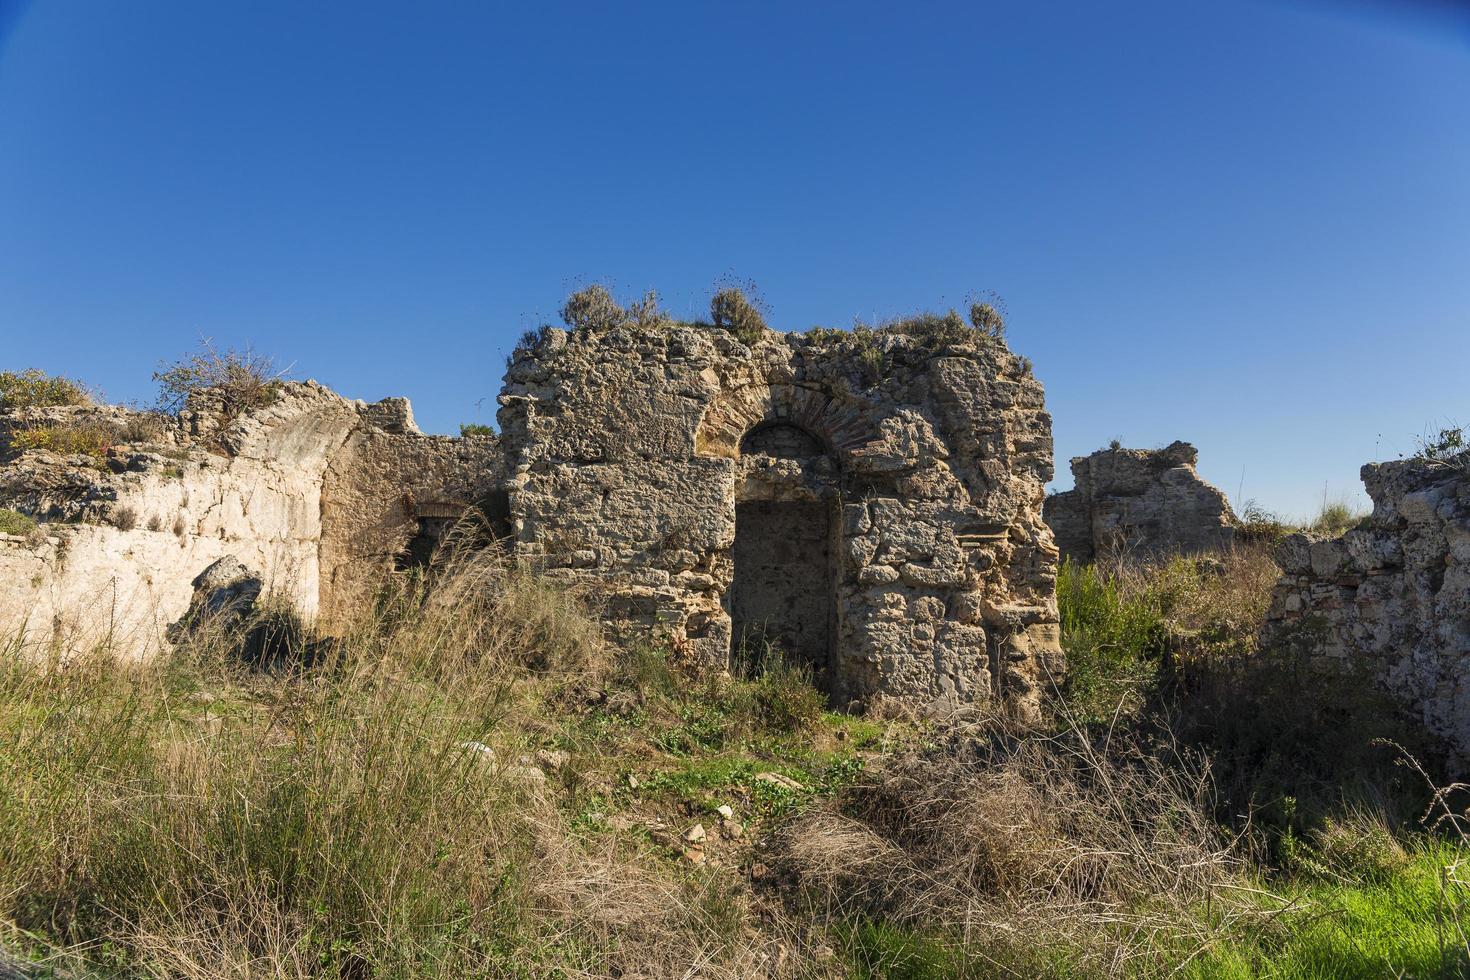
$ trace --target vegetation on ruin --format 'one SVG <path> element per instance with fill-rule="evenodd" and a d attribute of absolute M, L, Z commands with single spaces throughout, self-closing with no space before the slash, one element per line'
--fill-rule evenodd
<path fill-rule="evenodd" d="M 163 434 L 164 422 L 158 414 L 145 412 L 132 414 L 119 419 L 90 417 L 85 414 L 58 420 L 54 422 L 25 424 L 5 432 L 3 436 L 4 455 L 9 456 L 32 450 L 48 451 L 68 456 L 87 456 L 93 465 L 100 465 L 110 451 L 119 445 L 141 445 L 157 441 Z"/>
<path fill-rule="evenodd" d="M 158 387 L 158 409 L 165 413 L 176 414 L 189 406 L 190 400 L 207 391 L 215 399 L 228 421 L 247 411 L 271 404 L 279 395 L 281 383 L 289 370 L 278 367 L 273 358 L 255 352 L 248 348 L 219 348 L 209 337 L 201 341 L 198 349 L 173 362 L 162 363 L 152 376 Z"/>
<path fill-rule="evenodd" d="M 207 623 L 165 660 L 119 664 L 105 650 L 71 651 L 64 662 L 0 655 L 0 945 L 61 975 L 233 977 L 546 976 L 1038 977 L 1463 976 L 1470 911 L 1457 869 L 1470 854 L 1443 802 L 1423 825 L 1428 781 L 1378 739 L 1403 737 L 1392 710 L 1356 677 L 1315 674 L 1296 650 L 1264 651 L 1254 641 L 1275 569 L 1264 552 L 1248 547 L 1215 556 L 1061 569 L 1059 596 L 1072 677 L 1051 699 L 1052 722 L 1032 729 L 998 716 L 964 726 L 828 712 L 805 671 L 772 655 L 731 677 L 687 670 L 659 646 L 612 647 L 580 596 L 478 552 L 446 556 L 424 573 L 394 575 L 376 606 L 336 640 L 317 640 L 298 627 L 285 634 L 286 668 L 254 670 L 233 654 L 241 633 Z"/>
<path fill-rule="evenodd" d="M 728 330 L 744 343 L 750 345 L 758 342 L 768 329 L 762 305 L 753 283 L 743 285 L 729 284 L 722 287 L 712 297 L 710 307 L 712 323 L 715 327 Z"/>
<path fill-rule="evenodd" d="M 9 508 L 0 508 L 0 533 L 12 535 L 24 536 L 29 534 L 37 528 L 36 522 L 29 516 Z"/>
<path fill-rule="evenodd" d="M 461 423 L 460 428 L 460 437 L 492 437 L 496 434 L 493 427 L 487 424 L 481 423 Z"/>
<path fill-rule="evenodd" d="M 91 395 L 81 383 L 65 377 L 49 375 L 39 369 L 32 368 L 19 371 L 0 371 L 0 409 L 20 409 L 27 408 L 88 405 L 92 400 Z"/>

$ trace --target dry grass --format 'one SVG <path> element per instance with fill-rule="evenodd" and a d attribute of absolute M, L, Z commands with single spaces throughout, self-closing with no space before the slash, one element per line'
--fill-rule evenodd
<path fill-rule="evenodd" d="M 820 920 L 876 920 L 949 936 L 980 976 L 1031 976 L 1061 968 L 1097 976 L 1132 976 L 1175 964 L 1264 913 L 1249 899 L 1242 854 L 1208 815 L 1207 771 L 1178 757 L 1167 767 L 1156 757 L 1094 742 L 1076 728 L 1056 736 L 1004 732 L 959 734 L 932 752 L 901 758 L 791 825 L 780 837 L 779 852 L 792 878 L 792 902 Z"/>
<path fill-rule="evenodd" d="M 237 656 L 251 630 L 285 621 L 269 603 L 253 624 L 202 624 L 168 661 L 120 664 L 101 651 L 61 651 L 45 664 L 0 649 L 0 919 L 11 932 L 0 940 L 103 975 L 223 978 L 515 977 L 1164 976 L 1221 963 L 1265 963 L 1297 932 L 1318 928 L 1328 897 L 1272 893 L 1250 834 L 1225 829 L 1211 768 L 1158 725 L 1085 724 L 1063 703 L 1058 727 L 1030 732 L 999 721 L 945 730 L 823 714 L 803 672 L 777 665 L 752 678 L 681 675 L 658 650 L 615 651 L 604 639 L 586 597 L 552 585 L 481 551 L 461 551 L 385 583 L 376 606 L 334 638 L 281 626 L 270 670 L 252 669 Z M 1127 602 L 1148 600 L 1194 647 L 1224 659 L 1236 642 L 1213 634 L 1253 615 L 1252 556 L 1154 567 L 1154 579 L 1113 583 Z M 1289 872 L 1335 888 L 1395 888 L 1459 858 L 1412 849 L 1372 814 L 1342 817 L 1301 835 Z M 1419 960 L 1435 952 L 1424 914 L 1408 906 L 1383 932 L 1414 924 Z M 684 845 L 695 822 L 709 831 L 698 862 Z M 719 805 L 733 804 L 736 834 L 722 823 Z M 1441 900 L 1458 929 L 1465 904 Z"/>
<path fill-rule="evenodd" d="M 98 652 L 74 651 L 68 659 L 47 664 L 6 657 L 0 679 L 0 916 L 55 947 L 73 947 L 153 976 L 412 976 L 599 975 L 618 964 L 641 975 L 745 976 L 761 970 L 775 939 L 744 936 L 744 914 L 709 882 L 680 878 L 611 842 L 582 841 L 544 783 L 515 761 L 515 732 L 597 682 L 611 666 L 609 649 L 576 598 L 483 556 L 438 568 L 433 588 L 405 579 L 345 638 L 326 647 L 317 667 L 272 675 L 249 672 L 229 657 L 235 638 L 205 629 L 169 663 L 125 666 Z"/>

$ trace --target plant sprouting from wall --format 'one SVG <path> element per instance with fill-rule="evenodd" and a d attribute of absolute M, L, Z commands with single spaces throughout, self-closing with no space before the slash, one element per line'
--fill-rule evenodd
<path fill-rule="evenodd" d="M 742 284 L 727 284 L 718 289 L 711 300 L 710 308 L 713 325 L 718 328 L 726 329 L 747 345 L 755 344 L 768 329 L 764 314 L 764 306 L 752 282 Z"/>
<path fill-rule="evenodd" d="M 158 409 L 171 414 L 182 411 L 196 395 L 210 390 L 217 397 L 224 415 L 231 419 L 246 411 L 264 406 L 275 400 L 288 369 L 278 368 L 273 359 L 249 349 L 219 348 L 208 338 L 203 338 L 198 350 L 173 363 L 163 363 L 152 376 L 159 386 Z"/>
<path fill-rule="evenodd" d="M 81 383 L 65 377 L 49 375 L 39 369 L 32 368 L 19 371 L 0 371 L 0 408 L 7 409 L 65 406 L 78 406 L 90 404 L 92 399 L 85 387 Z"/>

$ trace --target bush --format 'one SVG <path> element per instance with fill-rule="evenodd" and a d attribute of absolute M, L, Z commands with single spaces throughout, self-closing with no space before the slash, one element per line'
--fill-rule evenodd
<path fill-rule="evenodd" d="M 749 299 L 743 289 L 737 286 L 727 286 L 718 290 L 711 299 L 711 319 L 715 327 L 730 330 L 743 344 L 752 345 L 759 341 L 768 329 L 760 307 Z"/>
<path fill-rule="evenodd" d="M 567 327 L 574 331 L 594 331 L 610 329 L 625 324 L 628 319 L 626 311 L 615 301 L 607 289 L 599 284 L 594 284 L 572 294 L 561 309 L 560 314 Z"/>
<path fill-rule="evenodd" d="M 1324 503 L 1318 514 L 1308 526 L 1308 530 L 1316 534 L 1336 538 L 1356 526 L 1368 515 L 1348 501 L 1341 500 Z"/>
<path fill-rule="evenodd" d="M 1082 720 L 1105 720 L 1121 706 L 1137 710 L 1163 659 L 1169 634 L 1157 597 L 1147 589 L 1126 590 L 1118 576 L 1108 574 L 1096 567 L 1064 560 L 1058 571 L 1057 592 L 1062 644 L 1067 656 L 1066 696 L 1070 707 Z"/>
<path fill-rule="evenodd" d="M 244 412 L 268 405 L 278 397 L 285 370 L 277 368 L 273 359 L 246 349 L 219 349 L 208 337 L 201 342 L 200 349 L 171 364 L 164 362 L 152 376 L 159 387 L 159 410 L 174 415 L 185 408 L 196 395 L 206 391 L 212 392 L 220 399 L 220 407 L 227 419 L 232 419 Z"/>
<path fill-rule="evenodd" d="M 964 321 L 956 311 L 951 310 L 944 314 L 925 312 L 888 321 L 877 327 L 880 332 L 900 334 L 914 338 L 926 347 L 937 348 L 969 342 L 980 335 Z"/>
<path fill-rule="evenodd" d="M 101 460 L 118 441 L 118 433 L 112 426 L 92 421 L 79 421 L 75 423 L 33 426 L 11 431 L 7 436 L 10 453 L 34 450 L 54 452 L 63 455 L 82 455 Z"/>
<path fill-rule="evenodd" d="M 462 423 L 460 426 L 460 437 L 493 437 L 495 434 L 494 428 L 489 425 L 482 423 Z"/>
<path fill-rule="evenodd" d="M 1005 328 L 1005 322 L 1002 313 L 991 302 L 976 302 L 971 305 L 969 313 L 969 319 L 972 326 L 978 331 L 988 337 L 996 339 L 1004 338 Z"/>
<path fill-rule="evenodd" d="M 40 370 L 32 368 L 17 372 L 9 371 L 0 372 L 0 409 L 88 405 L 92 400 L 86 390 L 79 382 L 60 376 L 51 376 Z"/>
<path fill-rule="evenodd" d="M 1440 430 L 1437 435 L 1426 435 L 1417 439 L 1416 456 L 1429 461 L 1466 468 L 1470 468 L 1470 443 L 1463 428 L 1452 426 Z"/>
<path fill-rule="evenodd" d="M 25 536 L 36 530 L 37 524 L 32 518 L 20 512 L 6 508 L 0 508 L 0 533 L 21 536 Z"/>

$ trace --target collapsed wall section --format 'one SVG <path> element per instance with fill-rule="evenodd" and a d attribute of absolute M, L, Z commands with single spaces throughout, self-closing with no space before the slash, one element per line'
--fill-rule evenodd
<path fill-rule="evenodd" d="M 40 522 L 27 534 L 0 536 L 0 635 L 21 636 L 27 648 L 75 651 L 106 645 L 122 656 L 147 656 L 164 648 L 166 629 L 189 609 L 195 576 L 221 558 L 236 558 L 307 620 L 341 607 L 343 593 L 355 595 L 392 560 L 381 553 L 410 540 L 423 507 L 402 508 L 402 495 L 425 483 L 434 487 L 423 499 L 459 505 L 480 473 L 494 441 L 484 441 L 478 450 L 418 434 L 401 399 L 370 405 L 349 401 L 312 382 L 282 384 L 271 403 L 237 417 L 221 412 L 206 394 L 176 420 L 104 406 L 0 412 L 0 446 L 10 458 L 0 469 L 0 504 Z M 14 447 L 12 433 L 107 432 L 116 444 L 81 453 Z"/>
<path fill-rule="evenodd" d="M 1373 514 L 1338 538 L 1291 534 L 1278 545 L 1276 557 L 1284 573 L 1274 591 L 1267 626 L 1267 640 L 1284 643 L 1305 629 L 1312 649 L 1329 662 L 1364 666 L 1432 732 L 1447 739 L 1463 765 L 1470 760 L 1470 457 L 1462 457 L 1456 465 L 1420 459 L 1365 465 L 1360 473 L 1374 505 Z"/>
<path fill-rule="evenodd" d="M 1075 489 L 1047 497 L 1043 514 L 1054 535 L 1061 555 L 1081 564 L 1118 556 L 1154 557 L 1219 549 L 1233 542 L 1235 519 L 1225 495 L 1197 475 L 1197 449 L 1188 443 L 1177 441 L 1159 450 L 1112 448 L 1070 460 Z"/>

